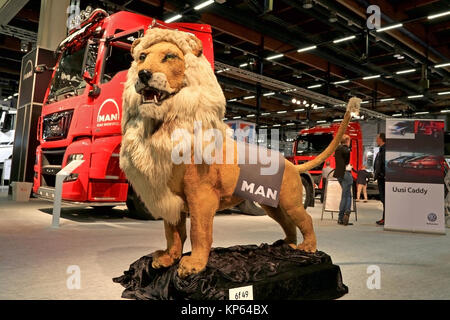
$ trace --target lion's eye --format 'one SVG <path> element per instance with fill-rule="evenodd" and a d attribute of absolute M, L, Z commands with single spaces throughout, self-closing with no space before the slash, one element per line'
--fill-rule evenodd
<path fill-rule="evenodd" d="M 168 53 L 164 56 L 163 61 L 163 62 L 167 61 L 169 59 L 179 58 L 178 57 L 176 54 L 170 53 Z"/>
<path fill-rule="evenodd" d="M 139 57 L 140 62 L 141 61 L 144 61 L 146 59 L 147 55 L 148 54 L 142 53 L 141 53 Z"/>

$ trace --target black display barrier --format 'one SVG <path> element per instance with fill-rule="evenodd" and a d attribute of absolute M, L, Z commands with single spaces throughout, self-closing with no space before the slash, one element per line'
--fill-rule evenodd
<path fill-rule="evenodd" d="M 343 284 L 340 267 L 332 264 L 331 257 L 323 252 L 309 253 L 293 249 L 280 240 L 272 245 L 264 244 L 259 246 L 253 245 L 245 245 L 226 248 L 212 248 L 206 269 L 198 274 L 189 276 L 184 279 L 179 278 L 177 274 L 178 263 L 169 268 L 157 269 L 152 268 L 152 254 L 146 255 L 131 264 L 130 268 L 121 276 L 112 280 L 123 285 L 125 289 L 122 294 L 122 298 L 146 300 L 233 300 L 237 297 L 229 297 L 229 289 L 252 286 L 253 300 L 305 300 L 318 299 L 323 300 L 336 299 L 348 293 L 348 288 Z"/>
<path fill-rule="evenodd" d="M 17 115 L 13 152 L 11 173 L 11 177 L 10 181 L 33 182 L 35 157 L 36 149 L 39 143 L 37 139 L 37 127 L 45 94 L 52 75 L 51 71 L 44 72 L 39 74 L 34 73 L 34 67 L 39 64 L 45 64 L 50 67 L 54 66 L 56 61 L 55 56 L 53 51 L 40 48 L 36 48 L 31 51 L 22 58 Z"/>

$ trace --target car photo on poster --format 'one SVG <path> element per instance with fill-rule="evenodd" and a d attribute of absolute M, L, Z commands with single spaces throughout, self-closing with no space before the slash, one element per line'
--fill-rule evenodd
<path fill-rule="evenodd" d="M 428 154 L 406 154 L 398 156 L 399 152 L 386 152 L 386 181 L 397 182 L 411 182 L 434 183 L 442 183 L 444 178 L 447 173 L 449 166 L 443 156 L 439 156 Z"/>
<path fill-rule="evenodd" d="M 387 138 L 396 139 L 414 139 L 415 137 L 415 121 L 413 120 L 402 120 L 404 121 L 399 121 L 394 123 L 388 127 L 387 134 Z"/>
<path fill-rule="evenodd" d="M 416 120 L 414 126 L 414 133 L 418 135 L 418 139 L 422 136 L 435 138 L 436 139 L 442 137 L 444 134 L 445 127 L 445 123 L 442 121 L 419 120 Z"/>

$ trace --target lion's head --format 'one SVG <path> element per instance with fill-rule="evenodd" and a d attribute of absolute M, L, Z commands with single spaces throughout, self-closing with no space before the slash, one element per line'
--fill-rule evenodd
<path fill-rule="evenodd" d="M 124 114 L 129 113 L 149 118 L 161 122 L 167 121 L 167 119 L 183 118 L 183 121 L 201 121 L 206 117 L 208 122 L 213 118 L 222 120 L 225 112 L 225 98 L 212 69 L 210 64 L 203 54 L 202 42 L 192 34 L 174 30 L 156 28 L 147 30 L 145 36 L 134 41 L 131 51 L 134 60 L 129 70 L 124 93 Z"/>

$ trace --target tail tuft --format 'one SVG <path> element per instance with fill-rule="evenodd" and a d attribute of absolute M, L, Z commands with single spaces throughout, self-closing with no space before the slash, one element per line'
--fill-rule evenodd
<path fill-rule="evenodd" d="M 360 107 L 360 105 L 362 101 L 360 98 L 352 97 L 349 101 L 347 107 L 347 111 L 348 111 L 353 115 L 359 115 Z"/>

